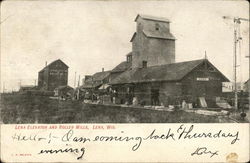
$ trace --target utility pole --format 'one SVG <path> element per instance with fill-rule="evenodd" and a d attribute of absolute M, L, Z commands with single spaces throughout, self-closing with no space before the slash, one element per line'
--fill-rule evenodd
<path fill-rule="evenodd" d="M 76 86 L 76 73 L 75 71 L 74 83 L 74 89 Z"/>
<path fill-rule="evenodd" d="M 237 33 L 236 24 L 237 22 L 234 18 L 234 65 L 233 63 L 234 69 L 234 98 L 235 96 L 234 101 L 234 105 L 236 111 L 238 107 L 238 95 L 237 91 L 238 93 L 237 88 Z"/>
<path fill-rule="evenodd" d="M 233 65 L 234 73 L 234 106 L 236 111 L 238 108 L 238 98 L 237 81 L 237 44 L 242 38 L 239 36 L 237 36 L 237 31 L 239 27 L 236 26 L 241 24 L 241 21 L 249 21 L 249 19 L 236 17 L 232 18 L 231 17 L 223 16 L 223 19 L 232 19 L 234 23 L 234 53 L 233 51 L 234 55 L 234 61 Z"/>
<path fill-rule="evenodd" d="M 21 89 L 21 78 L 19 81 L 19 89 Z"/>
<path fill-rule="evenodd" d="M 250 84 L 246 83 L 247 86 L 245 86 L 249 89 L 247 90 L 248 92 L 248 97 L 249 103 L 248 101 L 249 110 L 250 108 L 250 90 L 249 85 Z M 247 81 L 250 80 L 250 55 L 249 55 L 245 57 L 248 58 L 249 58 L 249 76 L 248 80 L 246 81 L 250 82 L 250 81 Z"/>
<path fill-rule="evenodd" d="M 80 76 L 79 74 L 78 83 L 78 88 L 80 85 Z"/>
<path fill-rule="evenodd" d="M 92 92 L 91 96 L 92 98 L 91 97 L 92 101 L 93 103 L 93 94 L 94 90 L 93 83 L 94 85 L 93 80 L 93 76 L 91 77 L 92 79 Z"/>

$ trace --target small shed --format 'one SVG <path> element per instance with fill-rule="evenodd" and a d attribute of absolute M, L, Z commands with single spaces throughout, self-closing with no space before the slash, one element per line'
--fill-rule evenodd
<path fill-rule="evenodd" d="M 67 85 L 68 86 L 60 86 L 56 88 L 55 87 L 54 93 L 55 93 L 54 95 L 61 98 L 66 99 L 68 99 L 72 97 L 74 92 L 74 89 L 71 87 Z"/>

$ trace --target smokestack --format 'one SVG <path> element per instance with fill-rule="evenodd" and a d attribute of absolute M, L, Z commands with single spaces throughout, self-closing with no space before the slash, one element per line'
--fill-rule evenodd
<path fill-rule="evenodd" d="M 47 60 L 45 63 L 45 67 L 47 67 Z"/>
<path fill-rule="evenodd" d="M 104 68 L 102 68 L 102 72 L 104 72 Z"/>

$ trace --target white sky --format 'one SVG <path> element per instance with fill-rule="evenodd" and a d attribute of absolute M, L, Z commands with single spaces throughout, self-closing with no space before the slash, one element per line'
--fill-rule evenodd
<path fill-rule="evenodd" d="M 135 31 L 135 24 L 134 19 L 138 13 L 169 18 L 171 22 L 170 30 L 176 38 L 176 62 L 184 61 L 204 58 L 205 49 L 206 50 L 208 58 L 217 68 L 231 80 L 233 77 L 233 20 L 223 20 L 221 16 L 241 17 L 249 19 L 249 5 L 247 1 L 172 1 L 62 1 L 5 1 L 1 3 L 1 90 L 5 82 L 5 89 L 9 90 L 18 88 L 18 83 L 21 78 L 23 84 L 33 84 L 38 75 L 38 71 L 44 67 L 46 60 L 49 63 L 59 58 L 63 60 L 69 67 L 69 85 L 74 86 L 74 75 L 75 71 L 83 77 L 84 75 L 91 74 L 101 70 L 102 66 L 106 70 L 110 70 L 125 59 L 125 55 L 131 51 L 131 46 L 130 39 Z M 238 74 L 238 81 L 245 81 L 248 77 L 249 68 L 248 63 L 248 59 L 244 57 L 249 55 L 249 22 L 241 22 L 241 31 L 243 39 L 241 47 L 241 55 L 238 56 L 239 63 Z"/>

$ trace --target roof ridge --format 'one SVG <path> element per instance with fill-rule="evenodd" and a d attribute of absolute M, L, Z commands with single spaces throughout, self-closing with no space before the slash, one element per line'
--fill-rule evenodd
<path fill-rule="evenodd" d="M 68 67 L 70 67 L 68 65 L 59 58 L 60 59 L 57 59 L 53 61 L 48 64 L 38 72 L 41 72 L 51 65 L 52 64 L 58 61 L 60 61 L 65 65 Z"/>
<path fill-rule="evenodd" d="M 176 40 L 176 38 L 172 35 L 174 34 L 170 33 L 170 30 L 169 32 L 165 32 L 159 35 L 155 34 L 157 33 L 151 33 L 150 35 L 150 32 L 153 32 L 148 30 L 143 29 L 142 31 L 145 36 L 151 38 L 163 39 L 170 40 Z M 167 35 L 168 36 L 163 36 L 163 35 Z"/>
<path fill-rule="evenodd" d="M 156 65 L 148 67 L 146 68 L 155 67 L 159 67 L 169 65 L 179 64 L 188 62 L 192 62 L 206 60 L 204 59 L 198 59 L 196 60 L 186 61 L 171 63 L 166 64 Z"/>
<path fill-rule="evenodd" d="M 196 60 L 186 61 L 167 64 L 153 66 L 145 68 L 138 68 L 130 70 L 128 70 L 124 72 L 114 79 L 111 83 L 112 84 L 117 85 L 115 84 L 134 83 L 147 82 L 166 81 L 177 81 L 181 80 L 198 66 L 205 62 L 209 62 L 207 63 L 212 65 L 211 66 L 215 67 L 216 71 L 217 71 L 221 74 L 224 81 L 228 81 L 228 79 L 211 63 L 206 59 L 198 59 Z"/>
<path fill-rule="evenodd" d="M 144 19 L 154 20 L 164 22 L 168 22 L 169 24 L 170 20 L 165 17 L 155 16 L 143 14 L 137 14 L 135 21 L 136 21 L 139 16 L 143 18 Z"/>
<path fill-rule="evenodd" d="M 106 71 L 100 71 L 95 73 L 95 74 L 99 73 L 110 72 L 112 71 L 110 70 Z"/>

